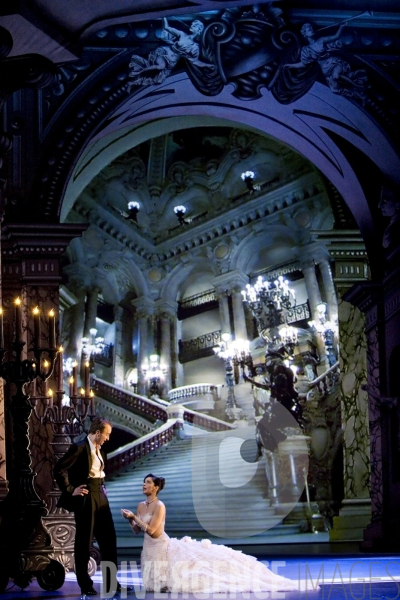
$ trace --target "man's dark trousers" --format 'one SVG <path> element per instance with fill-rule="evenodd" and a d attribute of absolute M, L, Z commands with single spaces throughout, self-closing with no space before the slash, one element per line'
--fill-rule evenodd
<path fill-rule="evenodd" d="M 76 498 L 77 505 L 74 511 L 76 526 L 76 530 L 74 550 L 75 554 L 75 568 L 78 584 L 83 591 L 92 588 L 92 582 L 87 571 L 90 554 L 90 548 L 93 536 L 95 537 L 99 547 L 102 561 L 111 561 L 117 566 L 116 534 L 111 512 L 102 479 L 93 479 L 89 478 L 86 483 L 89 494 Z M 117 586 L 116 579 L 108 577 L 108 581 L 103 581 L 103 588 L 107 593 L 110 588 L 116 590 Z"/>

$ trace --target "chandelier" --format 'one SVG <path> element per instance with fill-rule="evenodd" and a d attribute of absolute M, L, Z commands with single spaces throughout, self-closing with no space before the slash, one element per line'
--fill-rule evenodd
<path fill-rule="evenodd" d="M 254 285 L 247 284 L 245 290 L 242 290 L 243 299 L 249 306 L 253 315 L 256 319 L 258 332 L 261 337 L 269 343 L 274 342 L 278 342 L 278 338 L 282 337 L 280 333 L 280 326 L 286 324 L 288 319 L 288 311 L 296 305 L 295 291 L 289 287 L 289 282 L 280 275 L 276 281 L 263 280 L 260 275 Z M 293 338 L 293 331 L 282 333 L 284 337 L 288 335 Z"/>

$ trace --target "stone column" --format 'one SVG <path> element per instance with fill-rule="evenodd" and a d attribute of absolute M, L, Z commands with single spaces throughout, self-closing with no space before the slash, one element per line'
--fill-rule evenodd
<path fill-rule="evenodd" d="M 232 294 L 232 301 L 234 321 L 235 338 L 245 340 L 247 339 L 247 331 L 246 320 L 243 303 L 243 297 L 241 293 L 242 287 L 235 285 L 232 289 L 231 296 Z"/>
<path fill-rule="evenodd" d="M 125 338 L 127 326 L 125 315 L 125 309 L 119 305 L 115 311 L 115 338 L 113 362 L 113 366 L 114 384 L 123 387 L 124 383 L 124 379 L 125 371 L 124 373 L 125 357 L 124 353 L 125 345 Z"/>
<path fill-rule="evenodd" d="M 310 305 L 310 309 L 313 321 L 319 322 L 319 314 L 317 309 L 317 305 L 322 302 L 320 290 L 316 274 L 314 260 L 300 257 L 301 270 L 302 270 L 304 276 L 307 293 Z M 321 334 L 317 333 L 315 335 L 315 341 L 320 359 L 320 367 L 316 369 L 319 370 L 325 371 L 329 366 L 326 354 L 326 350 L 324 340 Z"/>
<path fill-rule="evenodd" d="M 337 297 L 331 268 L 330 263 L 328 257 L 321 257 L 318 263 L 322 278 L 325 292 L 326 301 L 328 305 L 328 313 L 329 320 L 336 324 L 338 319 L 338 301 Z"/>
<path fill-rule="evenodd" d="M 172 353 L 171 357 L 172 365 L 172 383 L 171 381 L 172 388 L 179 387 L 184 385 L 184 371 L 183 364 L 180 363 L 179 358 L 179 341 L 182 337 L 182 324 L 178 319 L 174 319 L 172 326 Z"/>
<path fill-rule="evenodd" d="M 88 337 L 90 340 L 90 329 L 96 329 L 97 306 L 99 290 L 95 287 L 91 287 L 87 292 L 86 298 L 85 313 L 84 330 L 83 328 L 84 337 Z"/>
<path fill-rule="evenodd" d="M 302 271 L 304 276 L 307 293 L 310 305 L 311 314 L 313 319 L 317 321 L 319 320 L 319 314 L 317 310 L 317 305 L 322 302 L 320 290 L 316 274 L 314 261 L 311 259 L 301 259 L 300 262 Z"/>
<path fill-rule="evenodd" d="M 231 330 L 229 312 L 228 298 L 227 291 L 220 288 L 216 290 L 216 294 L 218 301 L 220 319 L 221 327 L 221 333 L 227 333 L 232 334 Z"/>
<path fill-rule="evenodd" d="M 371 514 L 371 506 L 369 485 L 370 475 L 370 454 L 368 396 L 362 386 L 366 384 L 367 378 L 367 343 L 365 333 L 365 318 L 358 308 L 342 299 L 343 288 L 339 297 L 338 315 L 339 333 L 339 358 L 341 378 L 341 415 L 343 435 L 343 461 L 344 497 L 339 515 L 333 519 L 333 527 L 330 531 L 330 540 L 361 540 L 364 530 L 370 522 Z"/>
<path fill-rule="evenodd" d="M 163 312 L 160 316 L 161 326 L 161 344 L 160 361 L 161 365 L 165 366 L 167 370 L 164 378 L 165 392 L 166 396 L 171 388 L 171 317 L 167 312 Z"/>
<path fill-rule="evenodd" d="M 153 350 L 154 343 L 152 327 L 151 328 L 150 318 L 154 312 L 154 304 L 152 300 L 142 297 L 132 301 L 132 305 L 136 307 L 136 316 L 138 324 L 138 348 L 137 359 L 138 381 L 138 393 L 142 395 L 146 395 L 147 387 L 147 381 L 143 372 L 142 367 L 148 360 L 149 355 Z"/>
<path fill-rule="evenodd" d="M 328 247 L 330 256 L 335 260 L 333 276 L 338 300 L 338 335 L 340 374 L 340 404 L 342 428 L 343 474 L 344 497 L 338 516 L 333 518 L 333 526 L 330 532 L 330 540 L 362 540 L 364 531 L 371 519 L 370 480 L 371 473 L 368 396 L 364 388 L 367 382 L 367 340 L 365 330 L 366 324 L 365 317 L 359 308 L 348 301 L 346 294 L 354 284 L 367 279 L 367 261 L 364 243 L 359 232 L 342 231 L 344 232 L 326 232 L 324 240 Z M 319 263 L 329 306 L 330 289 L 334 286 L 329 281 L 331 273 L 326 273 L 325 263 L 329 266 L 328 260 Z"/>
<path fill-rule="evenodd" d="M 241 292 L 249 281 L 247 276 L 239 271 L 235 270 L 216 277 L 212 282 L 217 292 L 220 303 L 221 325 L 225 326 L 229 325 L 229 314 L 227 301 L 223 299 L 224 294 L 232 293 L 233 323 L 235 339 L 247 339 L 247 333 L 246 320 Z M 232 333 L 230 325 L 226 332 Z M 222 334 L 226 331 L 221 328 Z"/>
<path fill-rule="evenodd" d="M 75 289 L 74 292 L 78 302 L 68 309 L 68 318 L 64 319 L 69 321 L 69 325 L 68 330 L 65 330 L 65 335 L 68 335 L 65 355 L 79 361 L 81 353 L 81 340 L 83 336 L 85 312 L 85 298 L 86 294 L 84 289 L 80 287 Z"/>

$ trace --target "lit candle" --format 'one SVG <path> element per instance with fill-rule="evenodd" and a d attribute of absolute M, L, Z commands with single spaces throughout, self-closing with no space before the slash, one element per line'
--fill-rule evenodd
<path fill-rule="evenodd" d="M 72 380 L 73 386 L 73 396 L 77 396 L 77 361 L 74 361 L 72 367 L 73 367 L 72 376 L 73 382 Z"/>
<path fill-rule="evenodd" d="M 84 402 L 85 392 L 84 388 L 82 388 L 80 389 L 81 401 L 81 405 L 82 413 L 84 410 Z"/>
<path fill-rule="evenodd" d="M 90 405 L 91 415 L 94 415 L 95 413 L 94 393 L 93 391 L 94 390 L 90 390 Z"/>
<path fill-rule="evenodd" d="M 58 369 L 58 391 L 63 391 L 63 346 L 59 346 L 59 352 L 58 356 L 59 360 Z"/>
<path fill-rule="evenodd" d="M 49 402 L 49 406 L 52 407 L 53 405 L 53 390 L 51 389 L 49 389 L 48 394 Z"/>
<path fill-rule="evenodd" d="M 3 317 L 3 310 L 0 306 L 0 348 L 3 349 L 4 349 L 4 336 Z"/>
<path fill-rule="evenodd" d="M 21 330 L 22 316 L 22 312 L 21 299 L 18 297 L 15 301 L 15 337 L 16 341 L 20 341 L 22 332 Z"/>
<path fill-rule="evenodd" d="M 46 360 L 44 360 L 43 363 L 43 378 L 44 376 L 42 391 L 44 397 L 45 395 L 45 398 L 48 394 L 48 381 L 47 383 L 48 372 L 49 362 Z"/>
<path fill-rule="evenodd" d="M 49 312 L 49 348 L 51 349 L 55 348 L 56 345 L 55 340 L 55 314 L 53 309 L 52 308 Z"/>
<path fill-rule="evenodd" d="M 89 361 L 86 361 L 85 364 L 85 394 L 88 398 L 89 395 L 90 389 L 90 365 Z"/>
<path fill-rule="evenodd" d="M 34 343 L 36 347 L 40 347 L 40 311 L 38 307 L 37 307 L 33 310 L 34 328 Z"/>
<path fill-rule="evenodd" d="M 74 377 L 71 376 L 69 379 L 69 394 L 70 398 L 74 396 Z"/>

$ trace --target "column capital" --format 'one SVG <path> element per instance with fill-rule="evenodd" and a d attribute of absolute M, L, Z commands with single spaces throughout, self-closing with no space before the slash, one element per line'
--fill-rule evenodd
<path fill-rule="evenodd" d="M 177 302 L 167 301 L 160 299 L 155 302 L 155 310 L 158 316 L 162 318 L 167 318 L 170 320 L 177 318 L 178 304 Z"/>
<path fill-rule="evenodd" d="M 153 315 L 155 311 L 155 301 L 148 297 L 142 296 L 141 297 L 131 300 L 131 304 L 135 307 L 136 311 L 136 315 L 139 317 L 143 317 L 147 316 L 148 317 Z"/>
<path fill-rule="evenodd" d="M 245 274 L 239 270 L 235 270 L 218 276 L 213 279 L 211 283 L 216 289 L 218 293 L 222 293 L 224 291 L 230 291 L 236 289 L 236 291 L 242 290 L 249 282 L 249 277 Z"/>
<path fill-rule="evenodd" d="M 297 248 L 293 250 L 299 262 L 302 269 L 324 262 L 330 262 L 331 258 L 329 253 L 326 247 L 323 243 L 319 242 L 314 242 L 306 246 L 302 246 Z"/>

